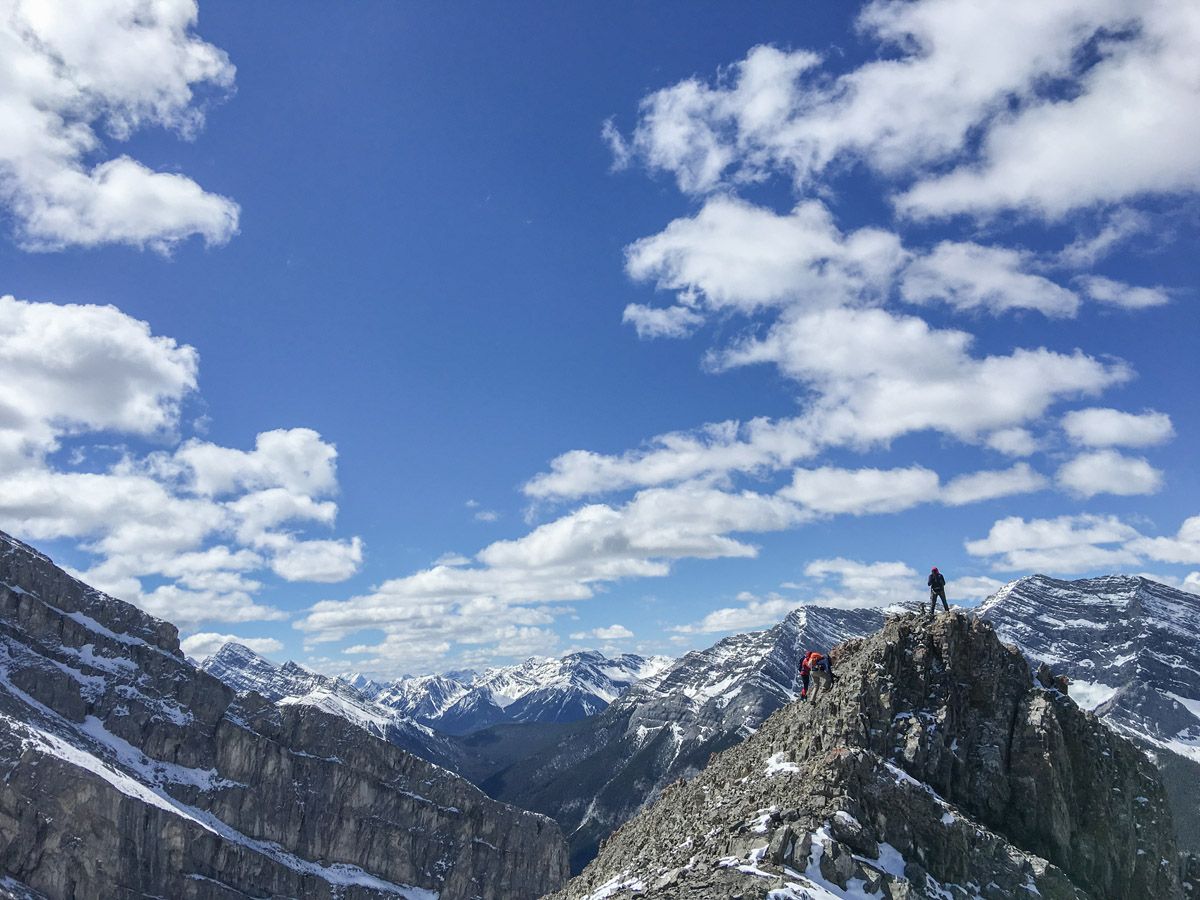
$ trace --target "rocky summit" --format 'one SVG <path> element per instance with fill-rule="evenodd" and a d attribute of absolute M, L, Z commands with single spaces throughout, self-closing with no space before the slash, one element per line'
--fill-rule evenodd
<path fill-rule="evenodd" d="M 175 627 L 80 583 L 31 548 L 0 533 L 0 896 L 63 898 L 194 898 L 281 897 L 359 900 L 388 897 L 426 900 L 535 898 L 562 885 L 567 875 L 567 847 L 555 822 L 496 802 L 453 773 L 424 761 L 315 704 L 277 705 L 252 692 L 242 697 L 183 657 Z"/>
<path fill-rule="evenodd" d="M 845 642 L 835 653 L 836 684 L 809 702 L 793 702 L 773 714 L 753 736 L 718 755 L 690 782 L 679 781 L 603 843 L 599 856 L 554 900 L 598 900 L 635 895 L 646 898 L 816 900 L 835 897 L 938 898 L 1175 898 L 1198 895 L 1176 846 L 1169 807 L 1159 773 L 1140 750 L 1066 695 L 1034 683 L 1027 661 L 1017 649 L 1002 643 L 988 622 L 953 611 L 931 620 L 912 614 L 890 618 L 879 633 Z"/>

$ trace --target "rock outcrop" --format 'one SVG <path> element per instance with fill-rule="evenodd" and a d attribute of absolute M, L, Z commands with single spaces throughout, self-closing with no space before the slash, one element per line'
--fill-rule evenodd
<path fill-rule="evenodd" d="M 1069 692 L 1082 707 L 1094 709 L 1108 724 L 1152 752 L 1169 790 L 1179 842 L 1184 846 L 1200 853 L 1200 597 L 1141 577 L 1117 575 L 1067 581 L 1036 575 L 1013 581 L 983 603 L 977 613 L 992 624 L 1004 641 L 1015 643 L 1034 663 L 1047 664 L 1056 677 L 1069 679 Z"/>
<path fill-rule="evenodd" d="M 463 780 L 311 705 L 277 706 L 252 693 L 240 699 L 219 680 L 195 668 L 181 653 L 175 627 L 81 584 L 31 548 L 0 533 L 0 890 L 16 896 L 217 898 L 282 896 L 304 898 L 533 898 L 562 885 L 567 873 L 567 850 L 558 827 L 548 819 L 494 802 Z"/>
<path fill-rule="evenodd" d="M 1162 780 L 1141 751 L 1061 693 L 1035 686 L 1025 657 L 1000 642 L 990 624 L 954 611 L 929 620 L 913 614 L 889 619 L 881 632 L 844 643 L 835 654 L 838 681 L 811 702 L 794 702 L 774 714 L 755 735 L 715 757 L 697 778 L 670 786 L 654 804 L 609 837 L 595 860 L 555 900 L 629 896 L 699 900 L 736 897 L 781 900 L 836 897 L 1075 898 L 1183 897 L 1181 869 Z"/>

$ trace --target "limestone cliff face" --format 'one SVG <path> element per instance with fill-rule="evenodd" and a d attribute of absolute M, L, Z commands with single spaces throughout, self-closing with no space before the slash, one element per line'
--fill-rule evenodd
<path fill-rule="evenodd" d="M 223 683 L 194 667 L 181 655 L 175 628 L 78 582 L 32 549 L 0 533 L 0 892 L 57 898 L 124 897 L 217 898 L 282 896 L 308 898 L 532 898 L 561 886 L 567 875 L 567 848 L 557 826 L 546 818 L 494 802 L 463 780 L 314 707 L 281 708 L 253 695 L 239 701 Z"/>
<path fill-rule="evenodd" d="M 603 846 L 597 859 L 556 898 L 641 896 L 683 898 L 766 897 L 779 900 L 838 896 L 1114 898 L 1183 896 L 1181 871 L 1164 790 L 1158 772 L 1138 749 L 1064 695 L 1034 686 L 1026 659 L 1000 642 L 988 623 L 953 612 L 931 621 L 912 615 L 889 619 L 882 632 L 843 644 L 836 654 L 838 682 L 812 703 L 794 702 L 775 713 L 754 736 L 717 756 L 695 780 L 670 786 L 656 804 L 618 830 Z"/>

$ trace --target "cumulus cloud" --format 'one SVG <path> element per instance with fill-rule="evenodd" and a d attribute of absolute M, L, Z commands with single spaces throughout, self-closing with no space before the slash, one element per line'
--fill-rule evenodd
<path fill-rule="evenodd" d="M 943 485 L 937 473 L 920 466 L 883 470 L 873 468 L 845 469 L 826 467 L 810 470 L 797 470 L 790 485 L 781 490 L 780 494 L 815 512 L 831 514 L 846 513 L 861 515 L 902 511 L 923 503 L 939 503 L 955 506 L 1040 490 L 1049 482 L 1023 462 L 1005 470 L 982 471 L 958 476 Z"/>
<path fill-rule="evenodd" d="M 277 575 L 290 582 L 302 581 L 327 583 L 344 581 L 357 572 L 362 562 L 363 546 L 360 538 L 356 537 L 347 540 L 287 540 L 276 550 L 271 560 L 271 568 Z"/>
<path fill-rule="evenodd" d="M 1170 416 L 1152 410 L 1136 414 L 1109 408 L 1088 408 L 1069 412 L 1063 416 L 1062 426 L 1072 443 L 1093 447 L 1106 447 L 1115 446 L 1138 447 L 1158 445 L 1171 439 L 1175 435 Z"/>
<path fill-rule="evenodd" d="M 310 428 L 292 428 L 263 432 L 257 436 L 254 451 L 245 451 L 196 440 L 187 441 L 162 464 L 172 463 L 185 469 L 195 492 L 206 495 L 224 495 L 238 490 L 282 488 L 297 494 L 323 495 L 331 492 L 336 486 L 336 448 Z"/>
<path fill-rule="evenodd" d="M 1165 305 L 1170 302 L 1170 295 L 1164 287 L 1148 287 L 1136 286 L 1101 276 L 1084 276 L 1078 280 L 1084 292 L 1093 300 L 1105 304 L 1133 310 Z"/>
<path fill-rule="evenodd" d="M 635 487 L 655 486 L 717 474 L 782 468 L 816 453 L 818 444 L 805 423 L 798 419 L 774 421 L 762 418 L 745 423 L 731 421 L 708 424 L 692 431 L 672 432 L 654 437 L 643 447 L 612 456 L 585 450 L 568 451 L 550 462 L 550 471 L 535 476 L 522 488 L 528 496 L 541 499 L 577 497 Z"/>
<path fill-rule="evenodd" d="M 254 601 L 268 570 L 287 580 L 330 582 L 350 577 L 362 563 L 361 539 L 313 540 L 294 529 L 308 525 L 333 526 L 337 504 L 318 497 L 336 491 L 335 448 L 309 429 L 278 430 L 259 434 L 252 452 L 179 438 L 181 407 L 197 386 L 198 354 L 112 307 L 33 303 L 0 297 L 0 514 L 5 528 L 31 540 L 62 539 L 74 541 L 93 560 L 81 578 L 184 628 L 215 621 L 239 622 L 285 618 L 280 610 Z M 127 447 L 113 463 L 85 470 L 86 452 L 72 453 L 63 464 L 52 453 L 69 441 L 77 452 L 114 436 L 176 446 L 140 455 Z"/>
<path fill-rule="evenodd" d="M 142 436 L 166 435 L 176 428 L 181 401 L 197 387 L 198 355 L 194 348 L 151 333 L 147 323 L 130 318 L 111 306 L 70 305 L 30 302 L 0 296 L 0 470 L 15 468 L 22 459 L 35 462 L 57 448 L 61 436 L 91 431 L 115 431 Z"/>
<path fill-rule="evenodd" d="M 886 470 L 867 468 L 853 470 L 828 467 L 795 471 L 791 484 L 780 491 L 781 495 L 819 513 L 851 513 L 857 515 L 893 512 L 935 500 L 940 483 L 937 473 L 918 465 L 909 468 Z"/>
<path fill-rule="evenodd" d="M 338 640 L 364 629 L 381 629 L 386 638 L 370 647 L 375 665 L 394 670 L 416 667 L 409 660 L 416 642 L 486 643 L 508 656 L 512 650 L 493 629 L 496 620 L 532 629 L 550 624 L 563 608 L 546 606 L 546 602 L 588 599 L 607 583 L 634 577 L 662 577 L 670 573 L 673 562 L 680 559 L 753 558 L 758 548 L 733 535 L 782 530 L 804 519 L 802 510 L 783 498 L 751 492 L 727 492 L 702 484 L 689 484 L 641 491 L 624 505 L 589 504 L 538 527 L 521 538 L 494 542 L 477 552 L 474 565 L 437 565 L 404 577 L 389 580 L 370 593 L 345 600 L 326 600 L 315 604 L 295 626 L 307 633 L 311 642 Z"/>
<path fill-rule="evenodd" d="M 575 632 L 570 635 L 571 640 L 584 640 L 593 639 L 605 641 L 614 641 L 634 638 L 634 634 L 631 630 L 620 624 L 614 624 L 606 627 L 600 627 L 587 631 Z"/>
<path fill-rule="evenodd" d="M 773 625 L 802 604 L 798 601 L 773 594 L 761 598 L 744 591 L 736 598 L 741 602 L 740 606 L 719 608 L 707 614 L 698 622 L 672 627 L 671 631 L 679 635 L 721 633 L 743 631 Z"/>
<path fill-rule="evenodd" d="M 733 309 L 743 312 L 798 303 L 818 307 L 884 295 L 906 255 L 895 234 L 871 227 L 845 234 L 838 229 L 828 208 L 818 201 L 805 201 L 785 216 L 734 197 L 720 196 L 709 199 L 695 216 L 673 220 L 661 233 L 636 241 L 626 249 L 626 270 L 635 281 L 652 281 L 658 289 L 682 292 L 689 300 L 700 299 L 709 309 Z"/>
<path fill-rule="evenodd" d="M 814 560 L 806 565 L 803 575 L 822 584 L 821 594 L 817 602 L 849 607 L 862 606 L 887 606 L 899 603 L 907 603 L 921 598 L 924 587 L 923 576 L 903 562 L 889 561 L 868 563 L 839 557 Z"/>
<path fill-rule="evenodd" d="M 1069 209 L 1159 191 L 1195 190 L 1200 181 L 1196 116 L 1179 115 L 1179 110 L 1196 110 L 1200 87 L 1194 62 L 1200 42 L 1200 25 L 1188 0 L 1073 2 L 890 2 L 879 0 L 865 5 L 858 22 L 861 35 L 882 50 L 873 60 L 835 77 L 827 77 L 818 54 L 757 46 L 710 85 L 695 77 L 648 95 L 630 140 L 609 139 L 623 165 L 635 157 L 652 169 L 671 173 L 685 192 L 704 193 L 785 172 L 801 187 L 813 183 L 836 163 L 859 159 L 891 178 L 918 180 L 895 198 L 900 209 L 912 214 L 988 213 L 1014 207 L 1056 217 Z M 1088 46 L 1097 51 L 1089 65 L 1080 65 Z M 983 137 L 976 155 L 971 140 L 976 133 Z M 969 157 L 943 173 L 937 167 Z M 1136 115 L 1112 115 L 1114 109 L 1137 111 Z"/>
<path fill-rule="evenodd" d="M 1194 516 L 1185 520 L 1175 536 L 1171 537 L 1139 538 L 1130 542 L 1131 549 L 1151 559 L 1161 562 L 1192 565 L 1200 564 L 1200 516 Z"/>
<path fill-rule="evenodd" d="M 1056 480 L 1059 486 L 1081 497 L 1087 498 L 1104 493 L 1126 496 L 1156 493 L 1162 486 L 1162 473 L 1156 469 L 1144 458 L 1127 456 L 1113 450 L 1101 450 L 1081 454 L 1060 467 L 1056 475 Z"/>
<path fill-rule="evenodd" d="M 1052 403 L 1072 397 L 1091 395 L 1129 379 L 1131 372 L 1123 363 L 1103 363 L 1080 352 L 1066 355 L 1043 348 L 1014 350 L 1011 354 L 977 357 L 969 352 L 972 337 L 963 331 L 932 328 L 920 318 L 894 315 L 886 310 L 840 308 L 782 318 L 762 338 L 745 340 L 713 357 L 718 369 L 765 363 L 772 364 L 816 393 L 808 414 L 826 445 L 882 443 L 910 432 L 932 429 L 972 442 L 982 435 L 1017 426 L 1041 416 Z"/>
<path fill-rule="evenodd" d="M 744 340 L 711 356 L 715 370 L 761 363 L 772 364 L 807 388 L 808 412 L 794 419 L 714 423 L 691 432 L 674 432 L 654 437 L 645 447 L 610 456 L 577 449 L 553 459 L 549 471 L 532 478 L 523 490 L 535 498 L 572 497 L 712 475 L 783 469 L 826 448 L 848 445 L 861 448 L 881 445 L 906 434 L 930 429 L 967 442 L 987 442 L 1018 454 L 1036 450 L 1036 441 L 1021 426 L 1042 416 L 1050 406 L 1065 399 L 1095 395 L 1132 377 L 1130 368 L 1118 361 L 1102 362 L 1081 352 L 1065 354 L 1042 348 L 981 357 L 970 354 L 971 335 L 959 330 L 934 329 L 917 317 L 896 315 L 884 309 L 836 308 L 781 318 L 763 338 Z"/>
<path fill-rule="evenodd" d="M 1043 276 L 1026 272 L 1032 262 L 1032 255 L 1008 248 L 985 246 L 971 242 L 943 241 L 927 254 L 913 261 L 906 269 L 900 282 L 900 293 L 905 300 L 913 304 L 945 303 L 959 310 L 982 310 L 996 314 L 1019 309 L 1031 309 L 1053 317 L 1072 317 L 1078 311 L 1079 299 L 1074 293 Z"/>
<path fill-rule="evenodd" d="M 240 644 L 259 654 L 271 654 L 283 650 L 283 644 L 275 638 L 244 638 L 236 635 L 211 632 L 199 632 L 181 640 L 181 648 L 189 657 L 202 660 L 214 654 L 226 644 L 232 642 Z"/>
<path fill-rule="evenodd" d="M 1006 455 L 1019 457 L 1028 456 L 1040 449 L 1040 444 L 1033 434 L 1026 428 L 1014 427 L 997 430 L 989 434 L 985 440 L 986 445 L 990 448 Z"/>
<path fill-rule="evenodd" d="M 223 244 L 237 231 L 239 208 L 231 199 L 207 191 L 182 174 L 154 171 L 124 153 L 92 162 L 99 154 L 108 155 L 100 134 L 121 142 L 143 127 L 169 128 L 189 140 L 204 126 L 203 106 L 195 91 L 231 89 L 236 71 L 224 52 L 194 36 L 197 12 L 195 0 L 167 0 L 150 5 L 132 0 L 113 0 L 104 3 L 64 4 L 9 2 L 0 18 L 0 104 L 5 112 L 5 139 L 0 147 L 0 195 L 10 210 L 19 241 L 33 249 L 120 243 L 163 250 L 195 234 L 210 244 Z"/>
<path fill-rule="evenodd" d="M 1065 515 L 1050 519 L 1035 519 L 1027 521 L 1019 517 L 1010 517 L 996 521 L 985 538 L 965 542 L 967 553 L 975 556 L 992 558 L 993 568 L 1000 570 L 1020 570 L 1050 574 L 1075 573 L 1099 569 L 1111 570 L 1136 563 L 1139 557 L 1125 543 L 1141 537 L 1136 530 L 1113 516 L 1081 515 Z"/>
<path fill-rule="evenodd" d="M 1060 47 L 1081 46 L 1102 28 L 1109 29 L 1095 45 L 1100 59 L 1076 78 L 1066 97 L 1043 96 L 1012 113 L 998 115 L 984 137 L 979 160 L 921 182 L 898 198 L 900 209 L 914 215 L 985 214 L 1016 208 L 1057 219 L 1072 209 L 1153 193 L 1190 192 L 1200 188 L 1200 104 L 1200 14 L 1189 0 L 1154 0 L 1142 3 L 1108 2 L 1055 5 L 1054 14 L 1075 18 L 1076 40 L 1061 40 Z"/>

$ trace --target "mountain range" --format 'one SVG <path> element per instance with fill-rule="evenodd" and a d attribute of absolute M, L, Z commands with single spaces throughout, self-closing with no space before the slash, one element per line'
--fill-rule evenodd
<path fill-rule="evenodd" d="M 600 841 L 659 794 L 671 781 L 696 775 L 713 755 L 752 734 L 770 714 L 796 697 L 799 660 L 811 648 L 827 650 L 849 637 L 879 629 L 884 620 L 880 611 L 806 607 L 793 612 L 771 630 L 731 636 L 704 650 L 690 652 L 662 671 L 634 685 L 597 716 L 570 725 L 539 750 L 525 754 L 508 767 L 483 780 L 480 785 L 492 796 L 547 814 L 560 823 L 570 842 L 573 868 L 577 869 L 593 857 Z"/>

